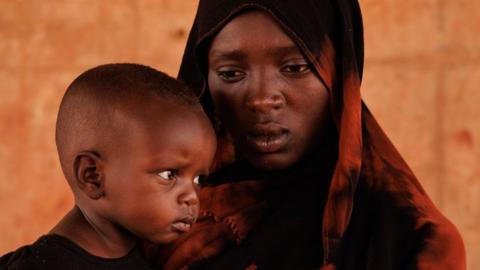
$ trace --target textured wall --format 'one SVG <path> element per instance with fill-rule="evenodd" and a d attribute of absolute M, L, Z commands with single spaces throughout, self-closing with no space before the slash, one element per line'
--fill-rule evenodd
<path fill-rule="evenodd" d="M 11 0 L 0 2 L 0 214 L 0 254 L 35 240 L 40 235 L 48 231 L 71 206 L 72 198 L 62 177 L 56 155 L 54 141 L 54 126 L 57 108 L 66 86 L 80 73 L 89 67 L 108 62 L 140 62 L 163 70 L 172 75 L 176 74 L 187 35 L 197 5 L 197 0 L 122 0 L 112 1 L 80 0 L 74 1 Z M 480 91 L 476 91 L 480 83 L 480 37 L 476 31 L 480 24 L 480 0 L 361 0 L 364 16 L 366 44 L 366 66 L 362 95 L 382 126 L 413 169 L 437 205 L 459 227 L 467 246 L 469 269 L 480 269 L 480 189 L 480 107 Z"/>

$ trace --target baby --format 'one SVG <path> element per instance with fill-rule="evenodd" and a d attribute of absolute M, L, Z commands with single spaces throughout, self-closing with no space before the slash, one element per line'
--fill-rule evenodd
<path fill-rule="evenodd" d="M 169 243 L 188 231 L 197 217 L 199 204 L 196 192 L 199 179 L 207 175 L 216 149 L 216 139 L 212 128 L 196 97 L 184 84 L 152 68 L 135 64 L 109 64 L 96 67 L 85 72 L 73 81 L 64 95 L 58 115 L 56 129 L 56 142 L 62 169 L 75 198 L 75 207 L 48 233 L 31 245 L 25 246 L 0 258 L 0 269 L 63 269 L 87 269 L 91 270 L 110 269 L 150 269 L 140 252 L 139 243 L 147 241 L 157 244 Z"/>

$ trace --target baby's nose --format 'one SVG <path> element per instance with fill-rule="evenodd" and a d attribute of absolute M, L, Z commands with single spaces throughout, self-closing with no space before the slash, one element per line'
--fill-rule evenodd
<path fill-rule="evenodd" d="M 179 203 L 182 204 L 189 206 L 197 205 L 199 203 L 199 199 L 193 181 L 185 181 L 183 190 L 179 196 Z"/>

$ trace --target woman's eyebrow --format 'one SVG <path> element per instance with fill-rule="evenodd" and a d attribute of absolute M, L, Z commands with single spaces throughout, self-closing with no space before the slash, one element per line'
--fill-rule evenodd
<path fill-rule="evenodd" d="M 241 50 L 233 49 L 235 50 L 221 49 L 212 49 L 210 53 L 213 59 L 222 59 L 239 61 L 247 57 L 247 53 Z M 277 46 L 273 46 L 266 44 L 265 46 L 259 49 L 266 50 L 268 54 L 275 56 L 284 56 L 296 54 L 301 54 L 300 51 L 296 45 Z"/>
<path fill-rule="evenodd" d="M 271 54 L 278 56 L 285 56 L 295 54 L 299 54 L 301 55 L 300 51 L 296 45 L 289 45 L 287 46 L 275 47 L 271 49 Z"/>
<path fill-rule="evenodd" d="M 218 59 L 236 60 L 239 61 L 243 59 L 245 59 L 246 55 L 245 53 L 239 50 L 218 50 L 212 49 L 210 53 L 213 58 Z"/>

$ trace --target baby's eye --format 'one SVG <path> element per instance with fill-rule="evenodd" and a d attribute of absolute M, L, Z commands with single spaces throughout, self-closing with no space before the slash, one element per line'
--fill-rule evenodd
<path fill-rule="evenodd" d="M 165 180 L 170 181 L 171 181 L 175 179 L 176 175 L 175 171 L 171 170 L 164 170 L 166 171 L 162 171 L 158 173 L 156 174 Z"/>
<path fill-rule="evenodd" d="M 200 176 L 196 176 L 193 180 L 193 183 L 197 185 L 201 184 L 200 183 Z"/>
<path fill-rule="evenodd" d="M 245 75 L 245 73 L 241 71 L 232 69 L 221 69 L 217 71 L 217 75 L 223 80 L 227 82 L 235 82 L 241 80 Z"/>
<path fill-rule="evenodd" d="M 282 67 L 281 71 L 290 74 L 302 74 L 307 72 L 311 69 L 309 64 L 305 63 L 301 64 L 292 64 L 286 65 L 283 67 Z"/>
<path fill-rule="evenodd" d="M 201 185 L 206 177 L 205 175 L 198 175 L 200 176 L 196 176 L 193 180 L 193 183 L 196 185 Z"/>

